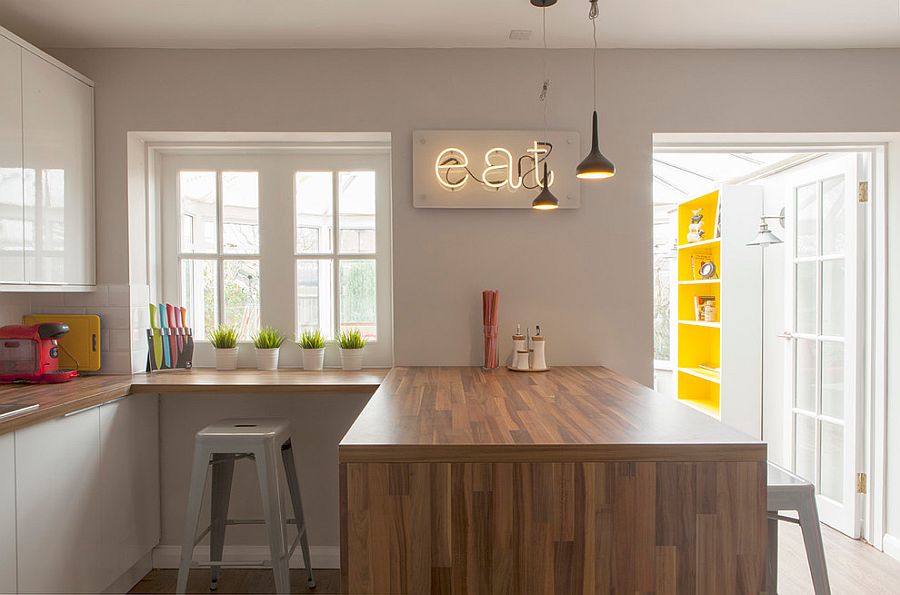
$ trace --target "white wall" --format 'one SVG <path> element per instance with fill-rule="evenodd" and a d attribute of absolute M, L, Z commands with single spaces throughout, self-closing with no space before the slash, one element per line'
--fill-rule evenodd
<path fill-rule="evenodd" d="M 542 55 L 528 50 L 169 51 L 160 50 L 69 50 L 52 52 L 96 81 L 96 125 L 99 283 L 128 283 L 126 132 L 135 130 L 258 131 L 389 131 L 393 137 L 395 356 L 397 364 L 473 364 L 479 357 L 479 291 L 487 286 L 500 288 L 503 335 L 516 323 L 541 323 L 548 336 L 550 363 L 603 363 L 649 385 L 652 381 L 651 295 L 651 158 L 652 132 L 779 132 L 900 131 L 900 50 L 774 51 L 602 51 L 599 60 L 603 147 L 620 171 L 613 180 L 583 186 L 582 209 L 555 213 L 418 210 L 412 207 L 411 134 L 416 128 L 540 128 L 537 63 Z M 580 130 L 583 143 L 589 139 L 590 53 L 582 50 L 551 51 L 551 127 Z M 889 529 L 900 535 L 900 487 L 891 486 Z M 900 407 L 890 407 L 892 427 L 900 428 Z M 900 325 L 892 321 L 892 345 L 900 343 Z M 514 248 L 529 254 L 528 263 L 513 258 Z M 900 230 L 900 215 L 894 210 L 891 228 Z"/>

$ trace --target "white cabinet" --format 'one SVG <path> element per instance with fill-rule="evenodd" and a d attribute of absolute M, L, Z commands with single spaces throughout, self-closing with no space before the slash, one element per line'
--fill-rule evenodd
<path fill-rule="evenodd" d="M 22 53 L 22 131 L 24 174 L 25 277 L 28 284 L 94 285 L 95 279 L 94 165 L 93 158 L 93 88 L 39 55 L 25 49 Z"/>
<path fill-rule="evenodd" d="M 0 284 L 20 284 L 25 282 L 24 251 L 24 211 L 23 206 L 22 113 L 21 60 L 22 49 L 10 40 L 0 36 L 0 73 L 4 79 L 0 89 Z"/>
<path fill-rule="evenodd" d="M 16 501 L 18 577 L 19 593 L 98 593 L 106 587 L 101 574 L 100 528 L 103 515 L 99 490 L 100 482 L 100 456 L 99 407 L 24 428 L 15 432 Z"/>
<path fill-rule="evenodd" d="M 158 544 L 160 529 L 158 415 L 158 396 L 154 394 L 130 396 L 100 407 L 100 496 L 103 513 L 101 524 L 101 553 L 107 585 L 121 576 Z"/>
<path fill-rule="evenodd" d="M 15 492 L 15 463 L 14 434 L 8 433 L 0 436 L 0 593 L 15 593 L 17 588 L 16 575 L 16 522 L 15 513 L 16 509 Z"/>

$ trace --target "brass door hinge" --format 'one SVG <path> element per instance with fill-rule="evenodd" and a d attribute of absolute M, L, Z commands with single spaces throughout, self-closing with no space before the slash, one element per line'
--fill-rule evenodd
<path fill-rule="evenodd" d="M 861 494 L 867 494 L 867 475 L 864 473 L 857 473 L 856 478 L 856 493 Z"/>
<path fill-rule="evenodd" d="M 869 199 L 868 186 L 868 181 L 862 181 L 858 183 L 858 193 L 857 195 L 859 203 L 867 203 Z"/>

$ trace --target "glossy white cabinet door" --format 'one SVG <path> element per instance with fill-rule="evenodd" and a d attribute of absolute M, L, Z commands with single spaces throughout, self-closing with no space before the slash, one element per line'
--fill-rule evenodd
<path fill-rule="evenodd" d="M 101 574 L 100 545 L 100 531 L 102 516 L 100 492 L 99 407 L 72 415 L 44 422 L 15 431 L 18 586 L 20 593 L 98 593 L 106 587 Z"/>
<path fill-rule="evenodd" d="M 14 433 L 8 433 L 0 436 L 0 593 L 15 593 L 17 588 L 16 583 L 16 557 L 15 480 L 15 464 Z"/>
<path fill-rule="evenodd" d="M 0 87 L 0 284 L 20 284 L 25 282 L 24 248 L 24 217 L 22 175 L 22 121 L 21 48 L 0 35 L 0 76 L 2 80 Z"/>
<path fill-rule="evenodd" d="M 27 283 L 91 285 L 95 284 L 95 233 L 93 135 L 93 88 L 27 50 L 22 50 L 23 144 L 25 203 L 25 274 Z"/>
<path fill-rule="evenodd" d="M 131 396 L 100 407 L 100 452 L 101 484 L 100 495 L 103 513 L 101 525 L 101 553 L 107 585 L 117 579 L 159 543 L 160 523 L 158 415 L 158 396 L 153 394 Z"/>

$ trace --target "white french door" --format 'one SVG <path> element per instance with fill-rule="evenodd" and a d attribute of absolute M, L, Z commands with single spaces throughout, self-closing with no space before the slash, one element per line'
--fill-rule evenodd
<path fill-rule="evenodd" d="M 785 372 L 788 413 L 786 429 L 792 467 L 796 473 L 815 484 L 820 518 L 825 523 L 855 538 L 859 536 L 860 528 L 855 477 L 861 467 L 860 446 L 863 394 L 863 348 L 865 268 L 860 262 L 864 256 L 862 204 L 856 199 L 859 176 L 857 152 L 824 156 L 800 168 L 789 180 L 786 199 L 786 327 Z"/>

